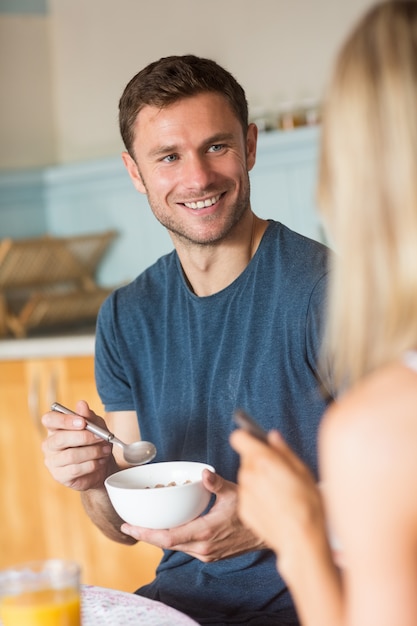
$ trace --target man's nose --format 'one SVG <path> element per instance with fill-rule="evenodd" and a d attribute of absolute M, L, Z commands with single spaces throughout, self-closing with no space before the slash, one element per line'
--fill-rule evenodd
<path fill-rule="evenodd" d="M 187 158 L 184 163 L 183 173 L 185 186 L 189 188 L 195 188 L 202 189 L 206 188 L 211 178 L 211 169 L 206 157 L 200 155 L 194 155 Z"/>

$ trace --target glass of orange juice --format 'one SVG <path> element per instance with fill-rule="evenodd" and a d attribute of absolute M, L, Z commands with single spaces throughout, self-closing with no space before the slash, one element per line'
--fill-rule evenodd
<path fill-rule="evenodd" d="M 0 618 L 2 626 L 81 626 L 80 591 L 80 568 L 77 563 L 65 560 L 53 559 L 55 560 L 36 561 L 25 563 L 0 572 Z"/>

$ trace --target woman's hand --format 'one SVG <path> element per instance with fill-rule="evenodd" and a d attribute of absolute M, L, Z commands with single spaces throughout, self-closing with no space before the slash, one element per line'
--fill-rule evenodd
<path fill-rule="evenodd" d="M 239 489 L 238 512 L 244 523 L 275 551 L 280 561 L 287 555 L 291 556 L 312 533 L 313 529 L 324 529 L 325 525 L 321 496 L 313 476 L 308 468 L 291 450 L 277 431 L 271 431 L 268 435 L 268 444 L 264 444 L 251 436 L 243 430 L 239 429 L 231 434 L 231 446 L 241 455 L 241 464 L 238 477 Z"/>

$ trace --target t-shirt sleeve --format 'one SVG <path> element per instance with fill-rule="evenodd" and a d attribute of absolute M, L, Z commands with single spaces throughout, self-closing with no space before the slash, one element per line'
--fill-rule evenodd
<path fill-rule="evenodd" d="M 131 387 L 123 363 L 120 346 L 115 331 L 116 326 L 114 313 L 116 294 L 112 293 L 105 301 L 101 307 L 97 318 L 95 348 L 95 375 L 97 390 L 106 412 L 135 410 Z"/>
<path fill-rule="evenodd" d="M 325 389 L 323 390 L 333 398 L 333 387 L 331 377 L 330 369 L 324 361 L 322 347 L 327 309 L 327 299 L 328 277 L 326 272 L 316 283 L 311 293 L 309 305 L 307 313 L 306 332 L 306 348 L 308 361 L 310 365 L 315 372 L 319 383 Z"/>

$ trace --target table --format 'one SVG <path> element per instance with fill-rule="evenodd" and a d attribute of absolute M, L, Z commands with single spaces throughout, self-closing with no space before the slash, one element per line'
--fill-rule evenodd
<path fill-rule="evenodd" d="M 142 623 L 148 626 L 196 626 L 196 622 L 186 615 L 162 603 L 130 593 L 94 586 L 82 585 L 81 590 L 82 612 L 82 626 L 137 626 Z"/>
<path fill-rule="evenodd" d="M 198 626 L 196 622 L 186 615 L 160 602 L 154 601 L 134 594 L 96 586 L 81 585 L 82 626 L 138 626 L 142 624 L 148 626 Z"/>

